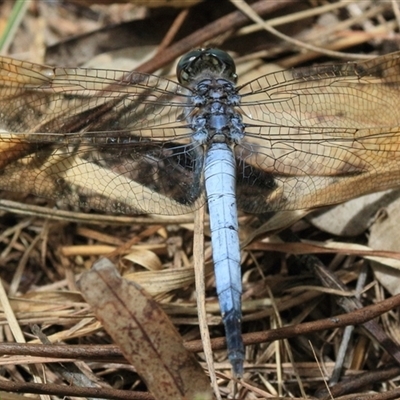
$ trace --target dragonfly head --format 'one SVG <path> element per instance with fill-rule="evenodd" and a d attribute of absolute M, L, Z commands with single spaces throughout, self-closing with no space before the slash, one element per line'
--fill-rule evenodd
<path fill-rule="evenodd" d="M 199 75 L 205 72 L 214 73 L 235 83 L 237 80 L 236 68 L 233 60 L 228 53 L 218 49 L 198 49 L 190 52 L 181 58 L 177 67 L 177 77 L 180 83 L 184 85 L 188 85 L 198 78 Z"/>

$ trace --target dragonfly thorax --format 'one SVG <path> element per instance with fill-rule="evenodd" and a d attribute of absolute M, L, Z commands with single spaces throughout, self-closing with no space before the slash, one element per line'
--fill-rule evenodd
<path fill-rule="evenodd" d="M 213 142 L 224 142 L 228 144 L 239 143 L 245 134 L 241 114 L 235 109 L 240 103 L 240 97 L 235 85 L 237 78 L 235 65 L 233 60 L 227 53 L 217 49 L 199 49 L 189 53 L 180 60 L 177 69 L 177 76 L 180 83 L 188 87 L 193 92 L 188 104 L 194 109 L 189 115 L 188 120 L 193 131 L 192 140 L 202 144 L 209 144 Z"/>
<path fill-rule="evenodd" d="M 194 93 L 190 102 L 197 110 L 191 115 L 190 124 L 193 131 L 193 140 L 203 144 L 214 142 L 225 142 L 229 144 L 239 143 L 244 136 L 244 126 L 241 115 L 237 109 L 240 102 L 240 98 L 233 83 L 225 79 L 219 78 L 207 78 L 199 81 L 197 85 L 192 89 Z"/>

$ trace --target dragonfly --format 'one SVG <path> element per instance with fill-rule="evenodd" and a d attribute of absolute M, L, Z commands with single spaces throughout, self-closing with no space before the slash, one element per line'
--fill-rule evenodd
<path fill-rule="evenodd" d="M 241 300 L 240 243 L 238 233 L 238 210 L 252 214 L 313 209 L 342 202 L 361 195 L 398 186 L 400 181 L 400 52 L 361 62 L 313 66 L 272 73 L 238 86 L 234 60 L 220 49 L 198 49 L 182 57 L 177 68 L 178 82 L 154 75 L 113 70 L 48 67 L 4 57 L 0 57 L 0 189 L 28 193 L 65 202 L 70 205 L 112 213 L 177 215 L 193 212 L 205 204 L 208 208 L 217 292 L 227 339 L 228 356 L 235 376 L 243 375 L 244 349 L 241 333 Z"/>

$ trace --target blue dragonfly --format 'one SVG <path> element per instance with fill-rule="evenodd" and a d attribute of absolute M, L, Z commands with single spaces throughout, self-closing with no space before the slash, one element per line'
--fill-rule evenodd
<path fill-rule="evenodd" d="M 60 200 L 72 205 L 113 213 L 178 215 L 192 212 L 207 203 L 209 213 L 216 286 L 227 339 L 228 356 L 236 376 L 243 375 L 244 349 L 241 333 L 241 295 L 240 246 L 238 232 L 238 210 L 252 214 L 313 209 L 342 202 L 361 195 L 397 186 L 400 181 L 400 113 L 398 109 L 400 82 L 400 52 L 361 62 L 317 66 L 270 73 L 238 87 L 234 61 L 227 53 L 217 49 L 200 49 L 185 55 L 177 65 L 178 82 L 152 75 L 112 70 L 47 67 L 0 56 L 0 188 Z"/>

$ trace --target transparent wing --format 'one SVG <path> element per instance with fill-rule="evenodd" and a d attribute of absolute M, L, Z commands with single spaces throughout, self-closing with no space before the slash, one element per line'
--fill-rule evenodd
<path fill-rule="evenodd" d="M 183 121 L 191 111 L 187 104 L 188 90 L 172 81 L 149 75 L 116 71 L 50 68 L 0 57 L 0 188 L 28 192 L 41 196 L 63 200 L 68 203 L 112 212 L 174 214 L 189 213 L 205 201 L 201 175 L 203 159 L 202 149 L 190 143 L 190 131 Z M 365 62 L 297 69 L 266 75 L 241 87 L 243 117 L 247 124 L 245 141 L 236 148 L 238 180 L 237 189 L 239 207 L 250 212 L 305 209 L 336 203 L 370 192 L 397 186 L 400 178 L 399 167 L 399 53 Z"/>
<path fill-rule="evenodd" d="M 16 190 L 65 201 L 69 204 L 122 213 L 141 213 L 180 214 L 190 212 L 204 201 L 204 194 L 200 183 L 203 158 L 202 149 L 190 144 L 190 132 L 184 122 L 184 114 L 191 111 L 186 107 L 188 91 L 180 85 L 166 79 L 139 73 L 124 74 L 120 71 L 51 68 L 7 58 L 0 58 L 0 188 L 8 190 Z"/>
<path fill-rule="evenodd" d="M 246 124 L 246 140 L 237 150 L 238 157 L 243 160 L 242 185 L 238 188 L 243 194 L 240 203 L 242 208 L 252 212 L 261 212 L 269 210 L 285 210 L 308 209 L 340 202 L 370 192 L 382 190 L 400 185 L 400 52 L 388 55 L 364 62 L 302 68 L 269 74 L 246 84 L 241 88 L 242 102 L 241 107 Z M 254 187 L 245 200 L 246 182 Z"/>

